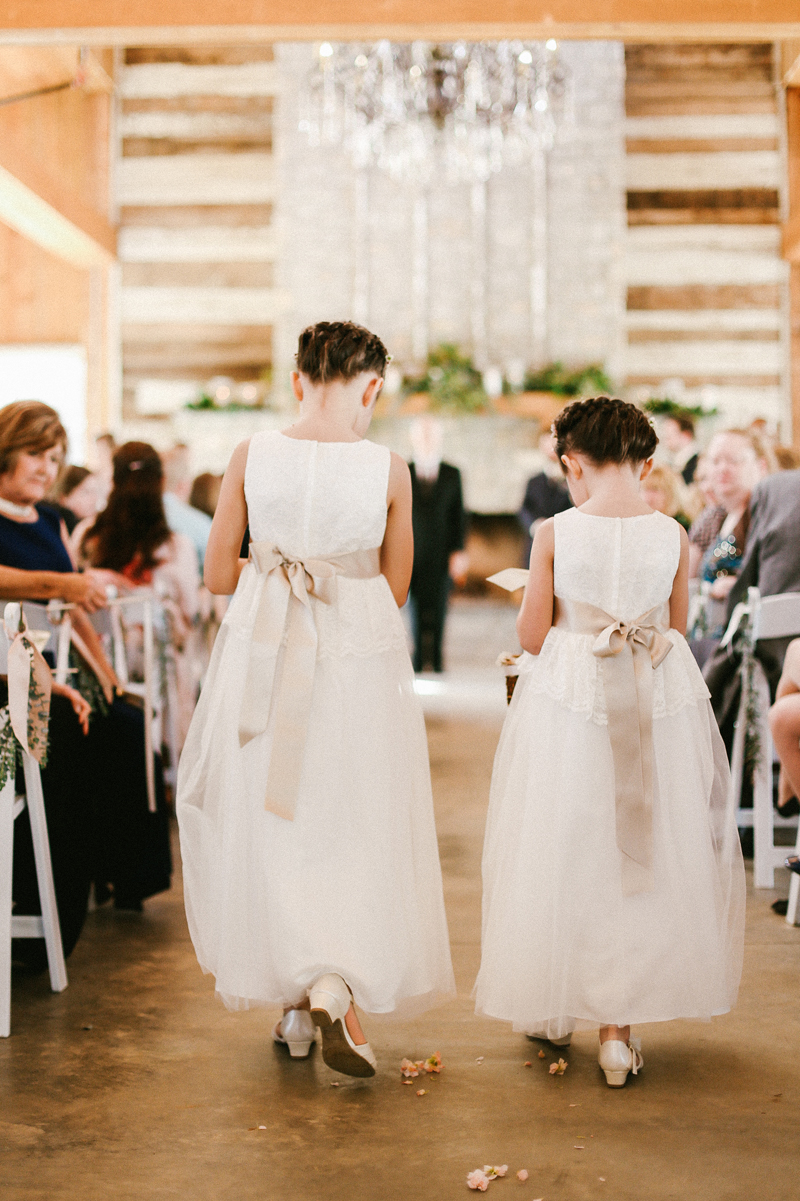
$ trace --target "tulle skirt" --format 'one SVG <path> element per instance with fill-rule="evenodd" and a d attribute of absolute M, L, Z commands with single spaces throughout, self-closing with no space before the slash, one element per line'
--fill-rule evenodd
<path fill-rule="evenodd" d="M 729 1010 L 736 1000 L 742 962 L 745 890 L 743 862 L 728 791 L 728 761 L 708 700 L 702 697 L 654 720 L 654 891 L 631 896 L 623 896 L 615 828 L 614 771 L 607 726 L 568 708 L 539 689 L 534 661 L 519 680 L 496 755 L 483 858 L 484 899 L 482 961 L 476 985 L 476 1011 L 512 1022 L 515 1031 L 544 1031 L 554 1038 L 575 1029 L 654 1022 L 677 1018 L 705 1019 Z"/>
<path fill-rule="evenodd" d="M 382 629 L 381 641 L 366 639 L 361 653 L 343 653 L 334 613 L 328 611 L 318 624 L 321 631 L 309 731 L 295 818 L 291 822 L 264 810 L 265 788 L 272 738 L 271 729 L 239 748 L 238 721 L 249 650 L 248 623 L 253 606 L 247 597 L 238 594 L 216 640 L 208 674 L 179 765 L 178 808 L 188 924 L 201 967 L 215 976 L 217 991 L 230 1009 L 298 1003 L 317 977 L 332 970 L 347 979 L 358 1005 L 372 1014 L 420 1010 L 454 991 L 433 812 L 425 730 L 399 616 L 384 579 L 345 582 L 351 628 L 357 612 L 374 630 Z"/>

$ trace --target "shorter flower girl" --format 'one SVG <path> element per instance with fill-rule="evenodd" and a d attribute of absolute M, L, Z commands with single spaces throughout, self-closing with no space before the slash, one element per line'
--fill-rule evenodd
<path fill-rule="evenodd" d="M 640 481 L 649 473 L 657 438 L 644 412 L 622 401 L 601 398 L 572 403 L 557 417 L 553 431 L 575 507 L 544 523 L 536 534 L 517 629 L 525 655 L 495 760 L 483 859 L 484 900 L 482 962 L 476 985 L 477 1012 L 513 1022 L 513 1028 L 564 1046 L 576 1029 L 600 1029 L 599 1063 L 610 1086 L 620 1086 L 643 1065 L 638 1043 L 630 1042 L 630 1025 L 681 1018 L 706 1019 L 728 1011 L 735 1002 L 741 971 L 745 890 L 742 858 L 730 800 L 728 764 L 703 680 L 684 638 L 688 601 L 688 545 L 685 531 L 672 519 L 650 509 L 639 496 Z"/>

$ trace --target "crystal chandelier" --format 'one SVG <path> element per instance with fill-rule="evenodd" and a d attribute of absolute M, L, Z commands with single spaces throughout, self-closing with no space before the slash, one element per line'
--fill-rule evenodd
<path fill-rule="evenodd" d="M 312 146 L 344 146 L 358 168 L 375 165 L 399 180 L 427 183 L 435 172 L 442 172 L 448 182 L 483 182 L 507 165 L 523 163 L 552 144 L 558 125 L 569 117 L 571 102 L 570 80 L 554 39 L 545 43 L 513 41 L 470 43 L 428 43 L 322 44 L 304 86 L 299 127 Z"/>

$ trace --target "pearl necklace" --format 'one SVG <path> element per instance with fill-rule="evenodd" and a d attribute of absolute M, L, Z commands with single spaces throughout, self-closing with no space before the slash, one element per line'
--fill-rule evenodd
<path fill-rule="evenodd" d="M 30 521 L 34 518 L 38 521 L 38 513 L 33 504 L 19 505 L 0 496 L 0 512 L 12 518 L 21 519 L 26 521 Z"/>

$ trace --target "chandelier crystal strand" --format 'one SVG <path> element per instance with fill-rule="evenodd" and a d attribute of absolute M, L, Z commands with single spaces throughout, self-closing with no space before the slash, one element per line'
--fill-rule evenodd
<path fill-rule="evenodd" d="M 491 43 L 427 43 L 321 44 L 306 82 L 300 127 L 312 145 L 344 145 L 357 164 L 369 161 L 399 180 L 430 179 L 434 170 L 443 166 L 448 183 L 486 180 L 506 165 L 527 161 L 535 147 L 549 148 L 560 124 L 569 119 L 571 108 L 570 78 L 559 57 L 557 44 L 552 40 L 546 43 L 514 41 Z"/>

